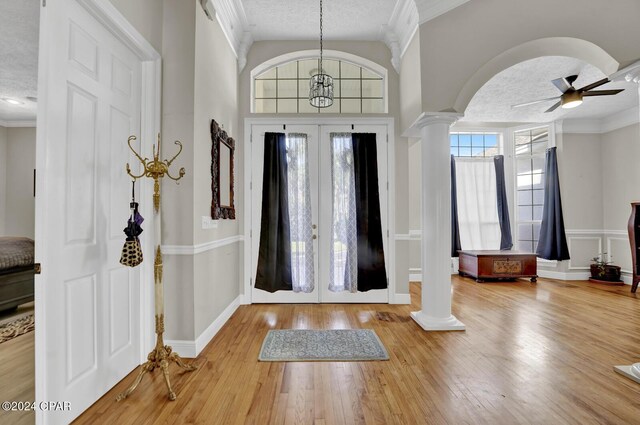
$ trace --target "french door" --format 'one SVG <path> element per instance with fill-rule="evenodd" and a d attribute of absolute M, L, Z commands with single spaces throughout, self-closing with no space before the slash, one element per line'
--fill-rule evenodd
<path fill-rule="evenodd" d="M 375 138 L 369 138 L 369 143 L 375 143 L 376 157 L 372 163 L 377 172 L 377 182 L 372 182 L 379 199 L 379 232 L 382 236 L 383 259 L 388 259 L 388 203 L 387 126 L 383 125 L 254 125 L 251 129 L 251 184 L 251 229 L 250 234 L 252 303 L 388 303 L 388 288 L 363 290 L 367 282 L 358 282 L 356 270 L 356 208 L 354 208 L 353 155 L 351 148 L 351 134 L 356 133 L 375 134 Z M 278 223 L 263 219 L 263 214 L 268 214 L 270 206 L 264 204 L 266 198 L 273 199 L 273 194 L 266 193 L 263 180 L 265 166 L 274 167 L 265 156 L 265 136 L 268 132 L 284 135 L 286 145 L 288 213 L 290 226 L 291 264 L 292 289 L 262 289 L 258 275 L 261 240 L 264 246 L 262 223 L 269 223 L 272 238 Z M 388 266 L 386 266 L 384 279 L 388 282 Z"/>

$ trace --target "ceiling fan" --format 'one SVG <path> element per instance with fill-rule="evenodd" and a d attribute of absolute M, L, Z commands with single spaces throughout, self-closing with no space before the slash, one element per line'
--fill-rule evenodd
<path fill-rule="evenodd" d="M 563 95 L 514 105 L 511 108 L 517 108 L 536 104 L 554 100 L 559 100 L 555 104 L 545 111 L 545 113 L 552 112 L 560 107 L 567 109 L 579 106 L 583 101 L 583 97 L 588 96 L 601 96 L 614 95 L 623 91 L 625 89 L 601 90 L 591 91 L 594 89 L 611 81 L 607 78 L 602 79 L 579 89 L 574 88 L 572 84 L 578 77 L 578 75 L 573 75 L 566 77 L 552 80 L 552 82 L 562 93 Z"/>

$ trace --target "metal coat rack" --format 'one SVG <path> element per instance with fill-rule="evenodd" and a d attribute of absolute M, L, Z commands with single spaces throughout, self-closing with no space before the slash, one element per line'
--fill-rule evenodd
<path fill-rule="evenodd" d="M 126 164 L 126 171 L 133 181 L 146 177 L 154 180 L 153 204 L 154 208 L 154 228 L 156 244 L 154 263 L 155 320 L 156 344 L 154 349 L 148 354 L 146 362 L 140 366 L 138 375 L 132 385 L 126 390 L 117 396 L 117 401 L 121 401 L 130 395 L 137 387 L 146 373 L 158 369 L 162 370 L 168 393 L 168 398 L 172 401 L 176 399 L 176 395 L 171 386 L 169 372 L 169 364 L 173 362 L 187 371 L 194 371 L 198 366 L 186 362 L 169 346 L 164 344 L 163 336 L 164 330 L 164 293 L 162 277 L 163 273 L 163 267 L 161 247 L 161 207 L 160 180 L 166 176 L 177 183 L 185 174 L 185 168 L 180 168 L 175 178 L 169 171 L 170 166 L 182 151 L 183 147 L 181 141 L 174 141 L 179 148 L 177 154 L 168 160 L 160 160 L 160 135 L 158 135 L 157 146 L 153 145 L 153 159 L 142 158 L 130 144 L 137 139 L 133 135 L 128 138 L 129 147 L 141 164 L 143 169 L 139 176 L 132 173 L 129 163 Z"/>

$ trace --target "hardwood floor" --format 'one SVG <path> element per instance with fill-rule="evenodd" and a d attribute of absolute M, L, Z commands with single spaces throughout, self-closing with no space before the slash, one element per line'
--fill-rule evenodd
<path fill-rule="evenodd" d="M 30 332 L 0 344 L 0 401 L 28 401 L 32 402 L 35 398 L 35 353 L 34 348 L 35 332 Z M 8 411 L 0 410 L 0 424 L 21 425 L 34 424 L 36 414 L 32 411 Z"/>
<path fill-rule="evenodd" d="M 409 312 L 418 308 L 420 285 L 411 284 L 412 306 L 376 305 L 265 305 L 241 306 L 198 359 L 200 369 L 184 375 L 174 369 L 173 381 L 179 400 L 168 402 L 160 373 L 145 378 L 133 396 L 118 404 L 114 397 L 132 382 L 131 374 L 75 421 L 79 424 L 384 424 L 635 424 L 640 420 L 640 385 L 615 373 L 612 366 L 640 361 L 640 300 L 629 292 L 629 286 L 610 288 L 584 282 L 565 282 L 542 279 L 536 285 L 528 282 L 476 284 L 473 280 L 454 277 L 453 309 L 455 315 L 467 325 L 466 332 L 423 332 L 409 317 Z M 261 363 L 256 360 L 265 334 L 271 328 L 373 328 L 390 353 L 390 361 L 349 363 Z"/>

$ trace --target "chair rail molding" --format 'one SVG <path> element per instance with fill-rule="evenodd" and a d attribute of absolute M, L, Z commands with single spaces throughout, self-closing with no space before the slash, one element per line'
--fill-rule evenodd
<path fill-rule="evenodd" d="M 229 237 L 211 241 L 195 245 L 162 245 L 161 248 L 163 254 L 170 255 L 195 255 L 209 251 L 239 242 L 244 241 L 244 235 L 236 235 Z"/>
<path fill-rule="evenodd" d="M 35 121 L 37 120 L 0 120 L 0 126 L 8 128 L 11 127 L 36 127 L 37 122 Z"/>

